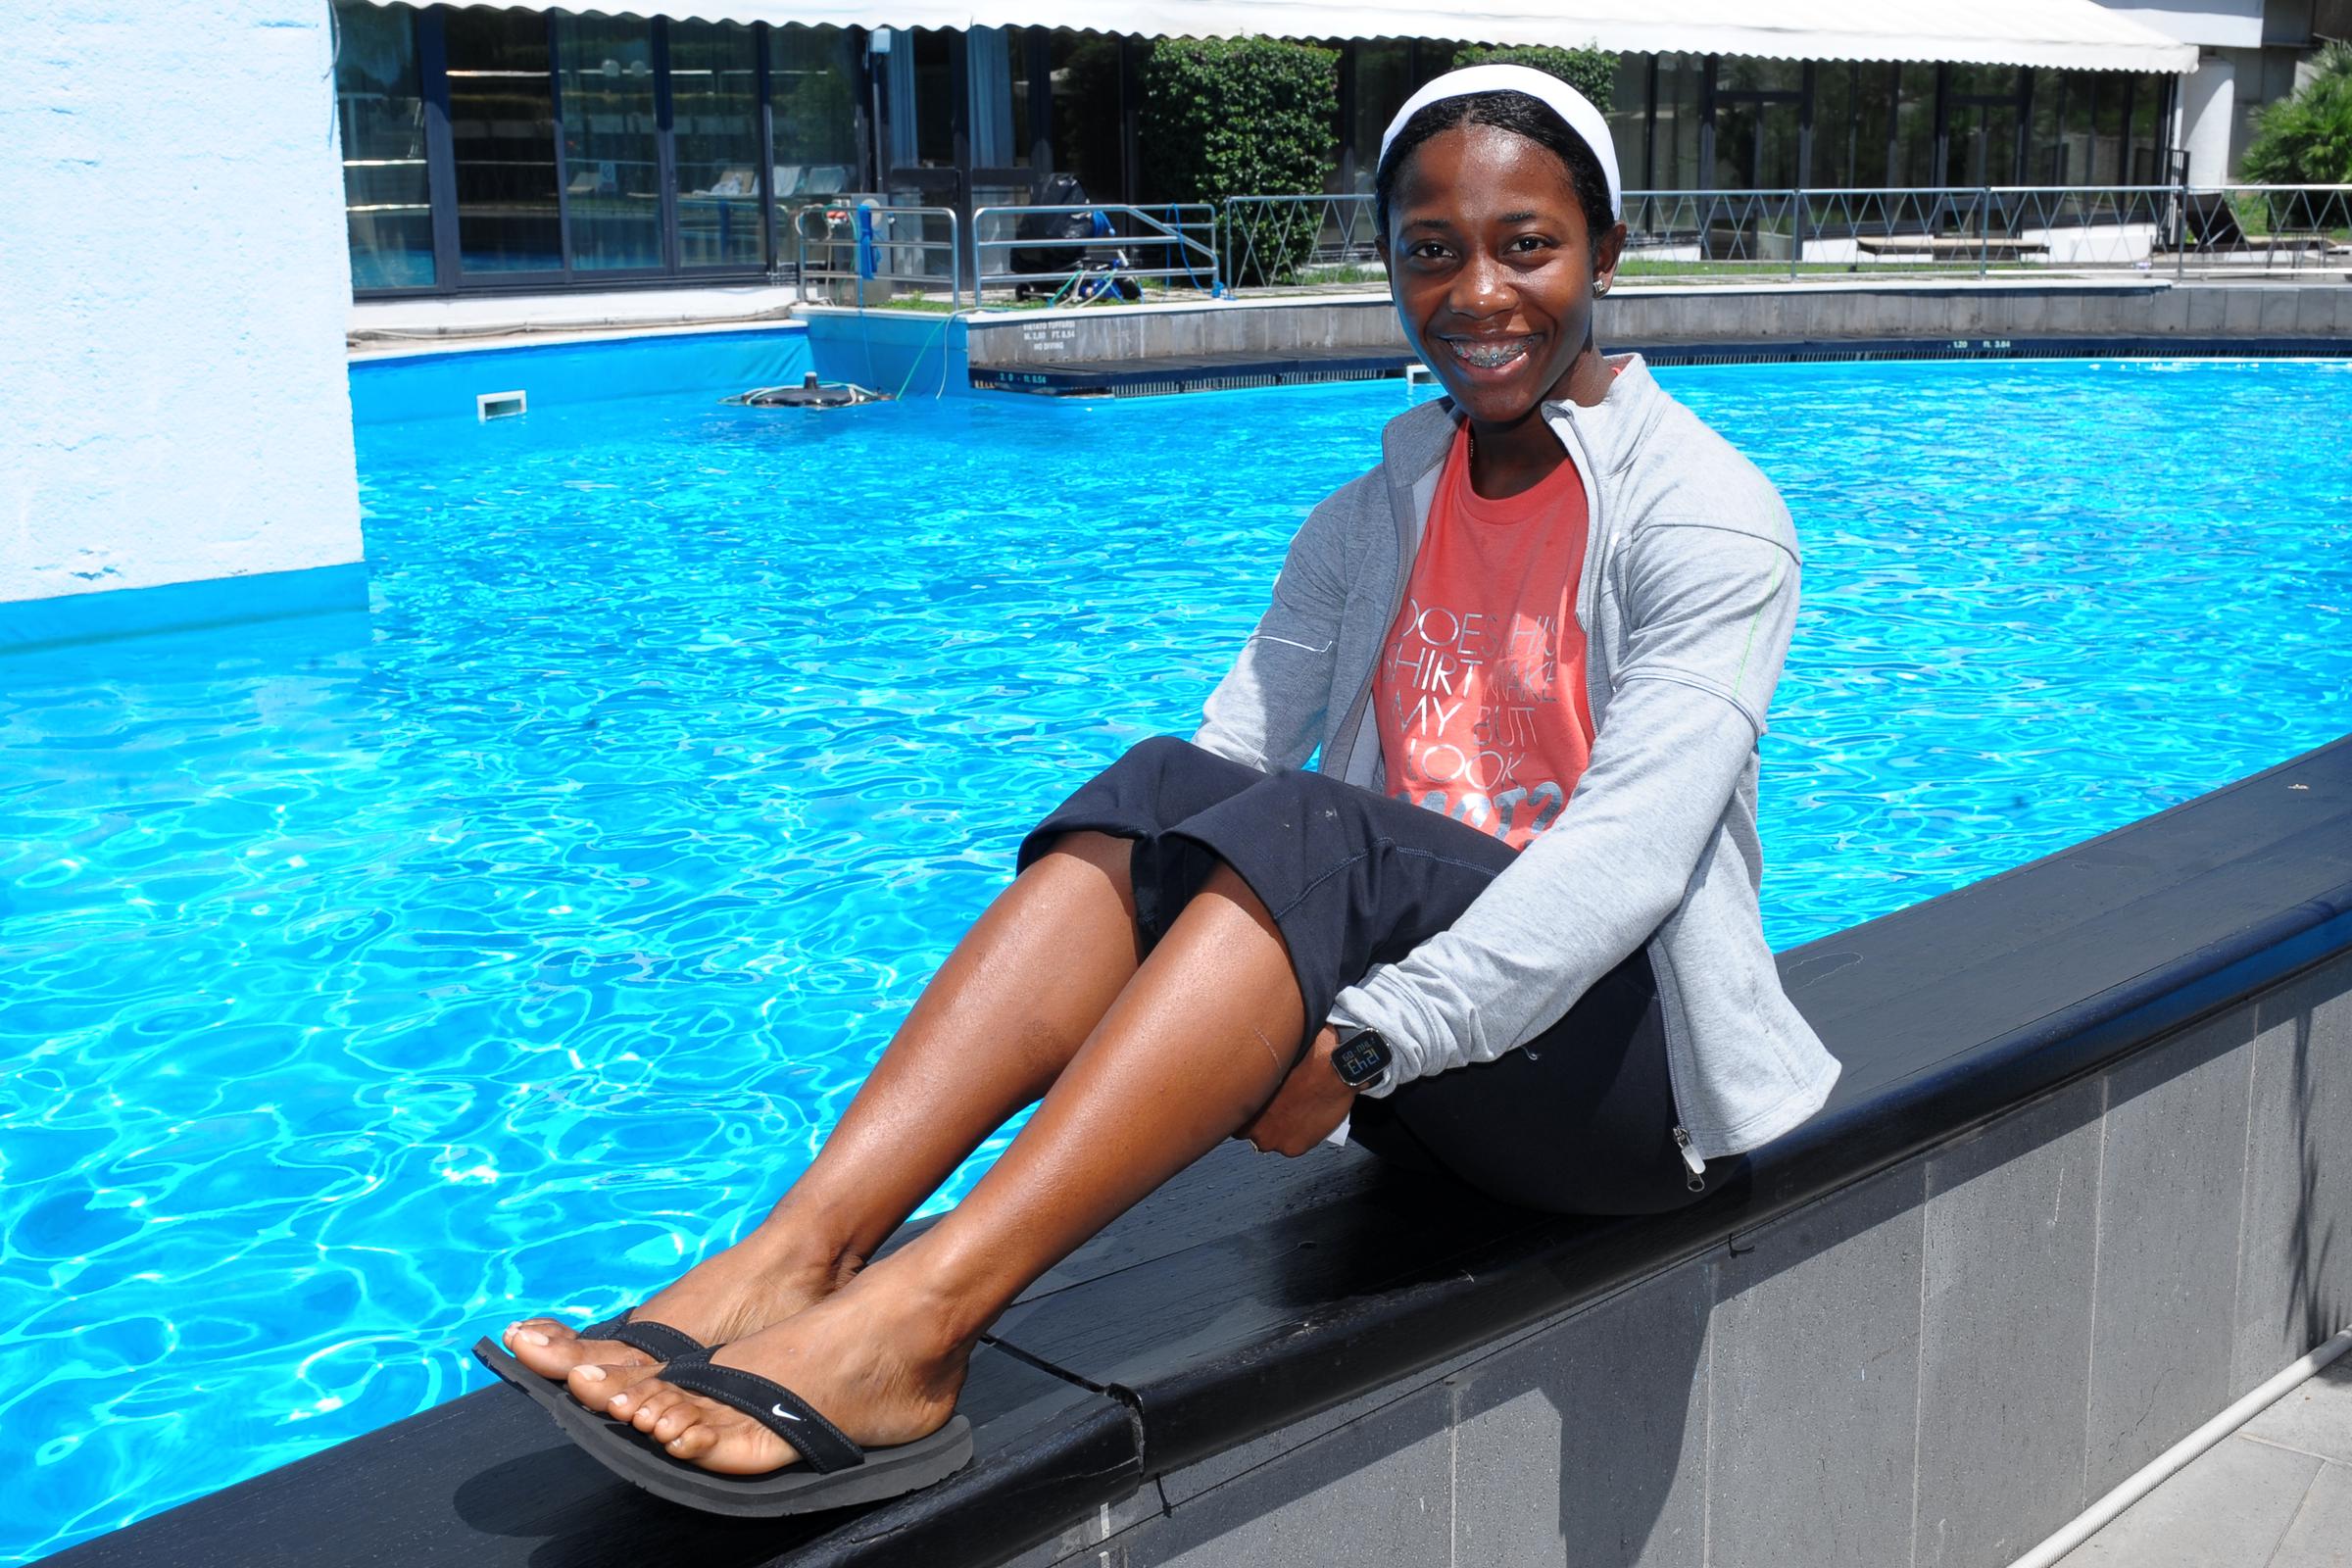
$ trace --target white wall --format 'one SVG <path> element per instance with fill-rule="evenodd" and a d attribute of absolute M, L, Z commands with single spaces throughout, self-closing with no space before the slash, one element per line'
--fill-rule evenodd
<path fill-rule="evenodd" d="M 2235 73 L 2233 63 L 2225 57 L 2202 60 L 2197 70 L 2184 77 L 2180 96 L 2178 143 L 2188 155 L 2188 177 L 2193 183 L 2218 184 L 2229 179 L 2232 134 L 2235 127 L 2234 86 Z"/>
<path fill-rule="evenodd" d="M 0 603 L 350 563 L 362 557 L 343 330 L 351 300 L 335 135 L 328 0 L 3 0 L 0 12 Z"/>
<path fill-rule="evenodd" d="M 2204 46 L 2247 48 L 2258 47 L 2262 41 L 2264 0 L 2099 0 L 2103 6 L 2169 36 Z"/>

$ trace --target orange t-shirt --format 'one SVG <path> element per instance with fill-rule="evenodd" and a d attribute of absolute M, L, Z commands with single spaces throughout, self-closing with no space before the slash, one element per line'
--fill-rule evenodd
<path fill-rule="evenodd" d="M 1529 491 L 1500 501 L 1479 497 L 1470 486 L 1468 425 L 1455 435 L 1409 578 L 1404 605 L 1384 645 L 1374 697 L 1389 792 L 1394 798 L 1437 809 L 1522 850 L 1555 821 L 1589 762 L 1593 732 L 1585 688 L 1586 643 L 1574 610 L 1588 538 L 1588 500 L 1575 466 L 1568 461 Z"/>

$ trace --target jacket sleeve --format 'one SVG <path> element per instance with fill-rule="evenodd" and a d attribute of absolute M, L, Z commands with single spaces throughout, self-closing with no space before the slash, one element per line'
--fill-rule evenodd
<path fill-rule="evenodd" d="M 1564 1014 L 1593 982 L 1633 953 L 1676 909 L 1763 731 L 1765 710 L 1786 656 L 1796 611 L 1798 567 L 1791 550 L 1775 539 L 1716 526 L 1656 523 L 1630 542 L 1625 587 L 1627 653 L 1586 770 L 1560 816 L 1448 928 L 1339 995 L 1334 1018 L 1377 1029 L 1391 1045 L 1396 1062 L 1380 1094 L 1416 1077 L 1494 1057 L 1530 1040 Z"/>
<path fill-rule="evenodd" d="M 1194 745 L 1265 771 L 1303 765 L 1317 746 L 1334 677 L 1340 625 L 1348 589 L 1340 515 L 1347 490 L 1319 504 L 1293 540 L 1273 587 L 1271 601 L 1231 668 L 1208 697 Z"/>

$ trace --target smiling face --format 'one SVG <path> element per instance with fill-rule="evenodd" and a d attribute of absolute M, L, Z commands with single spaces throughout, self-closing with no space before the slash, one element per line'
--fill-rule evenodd
<path fill-rule="evenodd" d="M 1603 236 L 1597 258 L 1569 169 L 1556 154 L 1524 136 L 1493 125 L 1470 123 L 1438 133 L 1413 150 L 1397 172 L 1383 248 L 1393 295 L 1409 341 L 1462 410 L 1480 426 L 1516 424 L 1548 399 L 1571 396 L 1580 357 L 1592 346 L 1592 300 L 1613 272 L 1625 231 L 1621 223 Z M 1595 353 L 1591 368 L 1607 380 Z"/>

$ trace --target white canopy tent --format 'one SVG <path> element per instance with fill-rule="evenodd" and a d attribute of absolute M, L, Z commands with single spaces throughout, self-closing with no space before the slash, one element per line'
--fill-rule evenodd
<path fill-rule="evenodd" d="M 1154 36 L 1272 36 L 1324 39 L 1433 37 L 1487 43 L 1600 47 L 1621 52 L 1679 52 L 1789 59 L 1947 62 L 2140 73 L 2184 73 L 2196 68 L 2198 50 L 2088 0 L 1476 0 L 1455 9 L 1398 0 L 1129 0 L 1111 9 L 1095 0 L 662 0 L 628 5 L 559 4 L 559 0 L 504 0 L 518 8 L 741 22 L 895 27 L 1045 26 Z"/>

